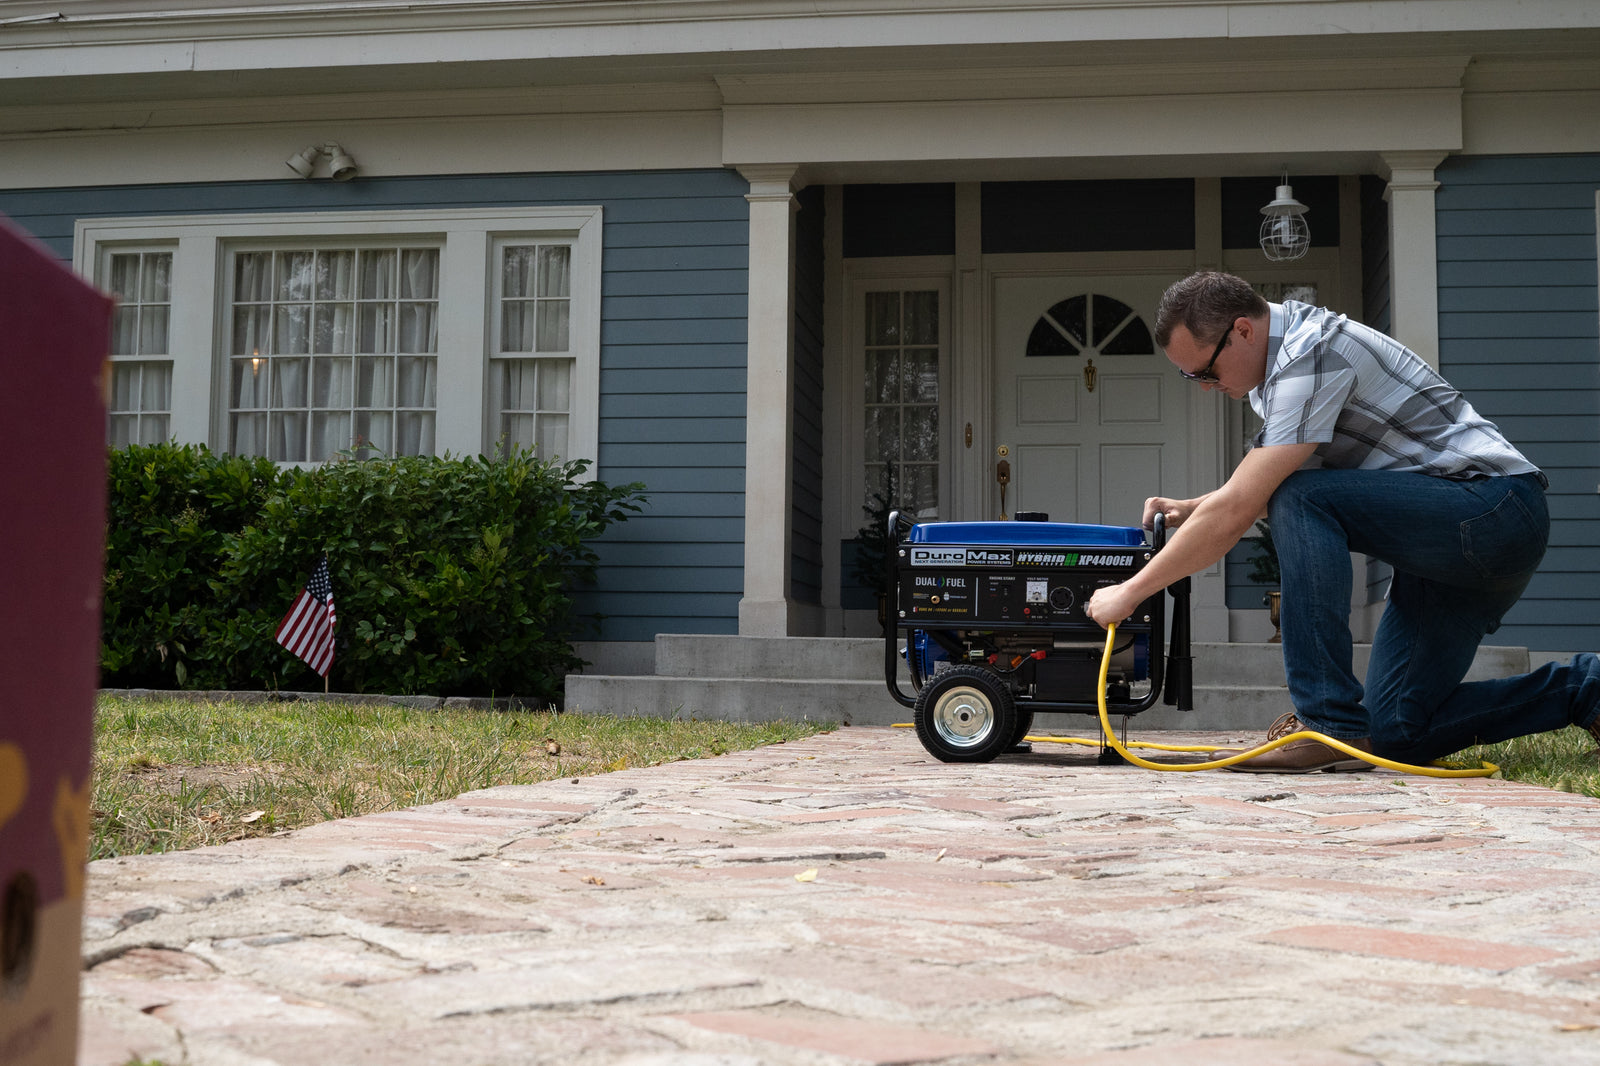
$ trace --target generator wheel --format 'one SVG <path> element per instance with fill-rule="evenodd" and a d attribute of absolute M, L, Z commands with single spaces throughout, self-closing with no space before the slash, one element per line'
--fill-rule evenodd
<path fill-rule="evenodd" d="M 1022 744 L 1025 738 L 1032 728 L 1034 719 L 1034 711 L 1018 708 L 1015 715 L 1016 723 L 1013 732 L 1011 747 Z"/>
<path fill-rule="evenodd" d="M 944 762 L 988 762 L 1011 747 L 1017 723 L 1015 704 L 1010 692 L 993 672 L 976 665 L 959 664 L 939 673 L 920 691 L 914 710 L 914 721 L 919 740 L 928 752 Z"/>

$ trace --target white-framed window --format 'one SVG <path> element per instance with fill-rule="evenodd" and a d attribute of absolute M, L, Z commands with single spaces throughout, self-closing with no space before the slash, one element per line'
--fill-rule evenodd
<path fill-rule="evenodd" d="M 124 431 L 206 443 L 218 451 L 267 456 L 284 463 L 320 462 L 340 454 L 477 454 L 507 443 L 533 446 L 543 458 L 595 460 L 598 446 L 601 207 L 570 207 L 186 216 L 82 220 L 77 226 L 77 269 L 109 288 L 116 256 L 122 289 L 143 291 L 145 271 L 165 262 L 161 300 L 122 298 L 134 343 L 125 360 L 142 375 L 127 388 L 144 388 L 153 400 L 123 415 L 139 419 Z M 151 350 L 141 339 L 163 312 L 168 323 L 165 412 L 155 406 L 161 379 L 145 376 Z"/>
<path fill-rule="evenodd" d="M 946 286 L 933 280 L 863 280 L 856 292 L 860 316 L 857 336 L 862 409 L 861 466 L 862 506 L 872 512 L 886 505 L 915 515 L 923 521 L 941 517 L 944 492 L 944 435 L 941 428 L 942 382 L 948 375 Z"/>
<path fill-rule="evenodd" d="M 171 248 L 126 246 L 105 248 L 96 261 L 97 284 L 116 298 L 111 341 L 111 376 L 108 411 L 108 440 L 113 447 L 162 442 L 169 436 L 172 380 L 172 362 L 169 356 L 172 252 Z"/>
<path fill-rule="evenodd" d="M 567 455 L 572 416 L 574 361 L 572 350 L 572 246 L 563 242 L 541 242 L 524 238 L 502 238 L 495 246 L 496 279 L 489 384 L 490 431 L 501 446 L 533 446 L 540 455 Z"/>
<path fill-rule="evenodd" d="M 230 291 L 227 298 L 228 355 L 226 451 L 290 462 L 325 461 L 346 450 L 356 454 L 427 455 L 435 452 L 438 339 L 439 247 L 431 245 L 338 242 L 330 245 L 256 250 L 236 246 L 229 251 Z"/>

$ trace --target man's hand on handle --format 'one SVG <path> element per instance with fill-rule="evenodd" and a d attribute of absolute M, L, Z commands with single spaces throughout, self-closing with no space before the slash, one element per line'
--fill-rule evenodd
<path fill-rule="evenodd" d="M 1195 499 L 1181 500 L 1158 497 L 1149 498 L 1145 501 L 1142 518 L 1143 529 L 1154 529 L 1154 518 L 1157 513 L 1164 514 L 1166 527 L 1169 532 L 1182 525 L 1198 505 L 1205 497 Z"/>

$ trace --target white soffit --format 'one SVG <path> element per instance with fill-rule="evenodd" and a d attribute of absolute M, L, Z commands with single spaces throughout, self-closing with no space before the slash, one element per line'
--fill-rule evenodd
<path fill-rule="evenodd" d="M 1125 62 L 1046 67 L 840 72 L 801 71 L 771 74 L 721 74 L 714 79 L 727 105 L 1138 96 L 1203 93 L 1208 95 L 1290 89 L 1297 91 L 1460 87 L 1470 55 L 1417 56 L 1401 64 L 1386 56 L 1339 58 L 1326 57 L 1256 58 L 1245 64 L 1221 66 L 1213 60 L 1154 63 Z"/>
<path fill-rule="evenodd" d="M 362 180 L 387 176 L 710 168 L 720 166 L 720 117 L 715 111 L 688 113 L 569 115 L 392 119 L 355 123 L 334 121 L 231 127 L 220 137 L 215 127 L 169 127 L 142 131 L 114 130 L 0 137 L 0 184 L 13 187 L 45 187 L 63 184 L 63 175 L 98 176 L 114 173 L 117 183 L 148 184 L 188 181 L 232 181 L 293 178 L 283 161 L 300 147 L 336 139 L 358 159 Z"/>
<path fill-rule="evenodd" d="M 758 162 L 830 163 L 935 159 L 1023 159 L 1061 157 L 1362 152 L 1425 148 L 1456 151 L 1462 144 L 1460 89 L 1413 89 L 1216 95 L 1208 94 L 1051 100 L 952 101 L 847 104 L 737 105 L 724 109 L 723 162 L 733 165 Z"/>

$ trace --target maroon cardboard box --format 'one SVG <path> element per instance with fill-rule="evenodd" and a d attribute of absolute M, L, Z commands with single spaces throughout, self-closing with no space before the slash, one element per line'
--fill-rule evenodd
<path fill-rule="evenodd" d="M 111 304 L 40 246 L 0 218 L 0 422 L 8 438 L 8 460 L 0 466 L 0 1063 L 15 1066 L 70 1064 L 76 1059 L 79 958 L 90 795 L 92 724 L 97 677 L 104 530 L 106 431 L 102 380 L 108 353 Z"/>

